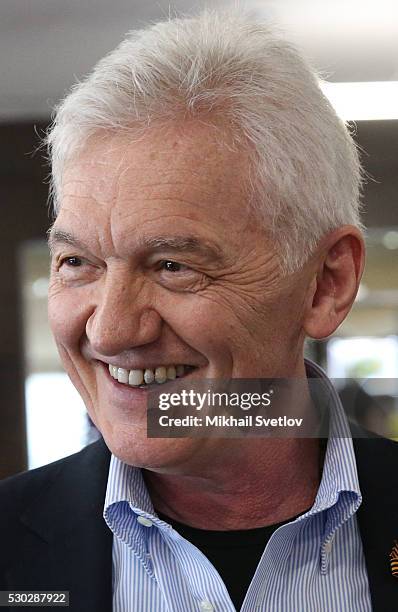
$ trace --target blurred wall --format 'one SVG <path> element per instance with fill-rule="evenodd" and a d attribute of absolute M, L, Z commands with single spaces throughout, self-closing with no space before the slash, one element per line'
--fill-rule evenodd
<path fill-rule="evenodd" d="M 49 223 L 46 204 L 47 190 L 44 180 L 48 171 L 39 155 L 32 157 L 32 152 L 37 148 L 39 140 L 36 134 L 32 123 L 13 125 L 0 125 L 0 194 L 1 210 L 0 241 L 0 370 L 1 374 L 0 393 L 0 479 L 26 468 L 26 451 L 24 405 L 24 387 L 22 325 L 20 314 L 20 290 L 18 266 L 18 246 L 25 240 L 33 238 L 43 238 Z M 35 128 L 40 132 L 45 126 L 39 123 Z"/>

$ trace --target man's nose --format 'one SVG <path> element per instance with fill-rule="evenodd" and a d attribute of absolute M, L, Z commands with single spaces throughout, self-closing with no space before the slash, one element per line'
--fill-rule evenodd
<path fill-rule="evenodd" d="M 120 279 L 106 280 L 96 294 L 93 311 L 86 324 L 86 334 L 92 348 L 99 354 L 111 356 L 136 347 L 156 341 L 160 336 L 162 325 L 162 319 L 151 303 L 151 296 L 145 280 L 128 278 L 122 281 Z"/>

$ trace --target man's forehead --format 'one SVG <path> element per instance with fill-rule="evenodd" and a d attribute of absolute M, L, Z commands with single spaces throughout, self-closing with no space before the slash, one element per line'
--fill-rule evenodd
<path fill-rule="evenodd" d="M 218 180 L 222 180 L 223 176 L 230 178 L 236 174 L 236 168 L 242 169 L 246 167 L 247 155 L 245 151 L 237 150 L 224 140 L 225 137 L 208 126 L 197 123 L 194 128 L 187 129 L 169 128 L 165 131 L 161 127 L 157 130 L 152 128 L 139 137 L 121 133 L 93 135 L 84 146 L 65 166 L 63 184 L 64 189 L 73 182 L 76 186 L 82 181 L 105 184 L 115 180 L 129 182 L 129 173 L 136 174 L 133 179 L 139 184 L 153 174 L 166 176 L 174 172 L 189 172 L 198 178 L 203 168 L 203 178 L 211 179 L 218 173 Z M 231 166 L 236 166 L 235 172 L 231 172 Z M 143 166 L 148 172 L 142 173 Z M 103 174 L 99 182 L 98 176 Z"/>
<path fill-rule="evenodd" d="M 118 179 L 120 174 L 110 162 L 102 164 L 94 158 L 83 159 L 79 158 L 72 162 L 66 167 L 63 178 L 60 198 L 61 202 L 69 198 L 91 198 L 99 203 L 107 203 L 113 200 Z"/>
<path fill-rule="evenodd" d="M 127 170 L 132 163 L 131 155 L 127 156 L 128 148 L 119 140 L 110 137 L 109 141 L 103 138 L 89 141 L 81 151 L 69 160 L 64 169 L 61 192 L 61 200 L 66 197 L 89 197 L 100 202 L 108 202 L 113 198 L 120 178 Z"/>

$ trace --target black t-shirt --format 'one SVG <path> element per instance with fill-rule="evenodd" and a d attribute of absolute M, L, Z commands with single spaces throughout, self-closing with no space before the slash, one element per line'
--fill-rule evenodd
<path fill-rule="evenodd" d="M 179 534 L 198 548 L 210 561 L 219 573 L 225 584 L 236 609 L 240 609 L 256 569 L 266 545 L 271 536 L 276 529 L 287 522 L 291 522 L 295 518 L 289 519 L 281 523 L 259 528 L 246 530 L 220 531 L 198 529 L 180 523 L 158 512 L 158 516 L 172 526 Z"/>

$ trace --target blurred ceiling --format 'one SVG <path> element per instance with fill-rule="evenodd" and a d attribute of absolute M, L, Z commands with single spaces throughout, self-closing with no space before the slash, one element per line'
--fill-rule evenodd
<path fill-rule="evenodd" d="M 377 81 L 398 80 L 398 1 L 392 0 L 243 0 L 238 4 L 235 0 L 206 2 L 186 0 L 114 0 L 0 0 L 0 122 L 48 118 L 52 107 L 75 81 L 91 70 L 95 62 L 118 44 L 126 31 L 175 14 L 196 12 L 204 5 L 212 7 L 240 5 L 267 17 L 302 47 L 318 69 L 332 81 Z"/>

